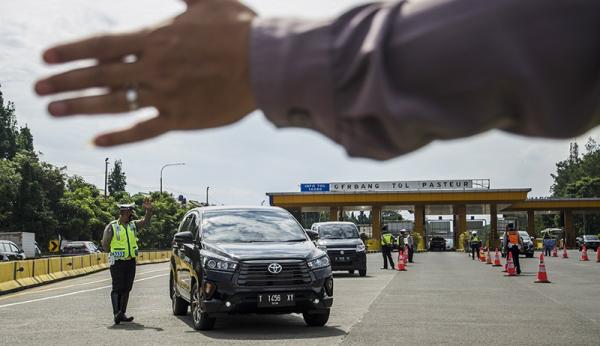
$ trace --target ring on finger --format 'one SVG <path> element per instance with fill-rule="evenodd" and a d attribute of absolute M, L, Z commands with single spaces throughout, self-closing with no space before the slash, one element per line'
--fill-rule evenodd
<path fill-rule="evenodd" d="M 139 107 L 138 100 L 139 102 L 139 92 L 137 86 L 132 86 L 134 87 L 129 87 L 126 91 L 125 97 L 128 104 L 129 108 L 130 111 L 134 111 L 138 109 Z"/>

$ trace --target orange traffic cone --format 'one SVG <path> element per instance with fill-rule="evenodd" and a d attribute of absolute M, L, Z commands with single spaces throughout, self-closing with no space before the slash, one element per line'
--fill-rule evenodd
<path fill-rule="evenodd" d="M 403 260 L 406 266 L 408 266 L 408 250 L 409 249 L 405 248 L 403 256 Z"/>
<path fill-rule="evenodd" d="M 399 253 L 397 266 L 397 270 L 400 271 L 406 271 L 406 267 L 403 259 L 403 255 L 400 253 Z"/>
<path fill-rule="evenodd" d="M 563 247 L 563 251 L 562 258 L 568 259 L 566 258 L 568 258 L 568 254 L 567 249 L 565 244 Z"/>
<path fill-rule="evenodd" d="M 597 262 L 600 262 L 600 247 L 598 247 L 596 252 L 597 254 Z"/>
<path fill-rule="evenodd" d="M 506 276 L 516 276 L 516 270 L 513 261 L 512 257 L 512 253 L 509 252 L 507 256 L 508 256 L 507 261 L 507 274 L 504 275 Z"/>
<path fill-rule="evenodd" d="M 539 258 L 540 262 L 539 261 L 539 266 L 536 283 L 551 283 L 548 279 L 544 262 L 544 257 L 543 253 L 541 253 Z"/>
<path fill-rule="evenodd" d="M 579 260 L 582 261 L 589 261 L 588 255 L 587 253 L 587 249 L 585 245 L 585 243 L 582 247 L 581 255 Z"/>
<path fill-rule="evenodd" d="M 493 265 L 493 266 L 498 267 L 498 266 L 502 266 L 500 258 L 500 254 L 499 253 L 498 248 L 496 248 L 495 253 L 495 259 Z"/>
<path fill-rule="evenodd" d="M 493 263 L 491 257 L 489 248 L 488 247 L 487 252 L 486 264 L 492 265 Z"/>
<path fill-rule="evenodd" d="M 479 255 L 479 259 L 481 262 L 485 262 L 485 254 L 482 247 L 481 249 L 480 247 Z"/>
<path fill-rule="evenodd" d="M 558 257 L 558 254 L 557 247 L 555 246 L 552 251 L 552 257 Z"/>

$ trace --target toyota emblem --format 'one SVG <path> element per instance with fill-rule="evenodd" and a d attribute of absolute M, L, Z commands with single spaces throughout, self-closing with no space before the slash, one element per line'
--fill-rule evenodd
<path fill-rule="evenodd" d="M 282 266 L 278 263 L 270 263 L 268 267 L 268 271 L 273 274 L 279 274 L 282 270 Z"/>
<path fill-rule="evenodd" d="M 344 255 L 344 251 L 343 250 L 339 252 L 341 253 L 339 254 Z"/>

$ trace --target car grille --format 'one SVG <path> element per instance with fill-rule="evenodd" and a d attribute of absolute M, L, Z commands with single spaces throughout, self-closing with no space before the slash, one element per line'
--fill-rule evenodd
<path fill-rule="evenodd" d="M 240 269 L 237 281 L 238 286 L 290 286 L 310 284 L 311 280 L 310 271 L 305 261 L 291 260 L 280 261 L 274 260 L 272 261 L 245 261 L 240 263 Z M 268 271 L 268 266 L 273 263 L 279 263 L 282 267 L 282 271 L 277 274 L 273 274 Z"/>
<path fill-rule="evenodd" d="M 330 257 L 333 256 L 337 256 L 342 255 L 341 251 L 342 252 L 343 251 L 343 256 L 347 256 L 354 255 L 356 251 L 356 249 L 355 248 L 351 248 L 343 249 L 338 248 L 334 249 L 327 249 L 327 252 Z"/>

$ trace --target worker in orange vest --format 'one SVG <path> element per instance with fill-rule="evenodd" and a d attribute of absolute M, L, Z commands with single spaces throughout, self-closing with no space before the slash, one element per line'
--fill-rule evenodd
<path fill-rule="evenodd" d="M 515 225 L 511 223 L 506 226 L 506 231 L 504 239 L 504 246 L 507 251 L 507 255 L 509 251 L 512 255 L 513 262 L 516 269 L 517 274 L 521 273 L 519 258 L 520 250 L 524 247 L 520 236 L 519 235 L 518 230 L 513 226 Z"/>

